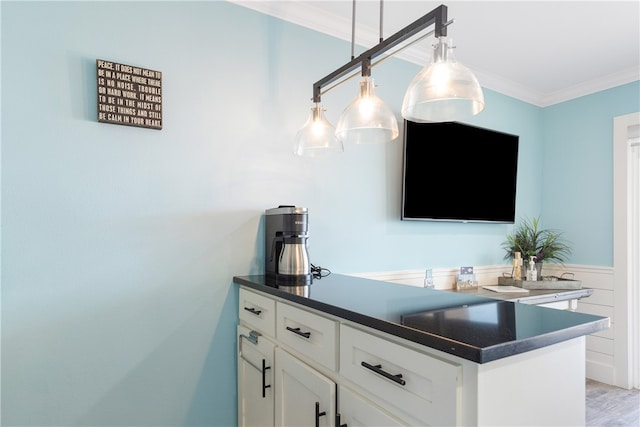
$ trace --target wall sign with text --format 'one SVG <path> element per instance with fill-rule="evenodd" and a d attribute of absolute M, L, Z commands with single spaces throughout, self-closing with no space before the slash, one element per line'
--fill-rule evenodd
<path fill-rule="evenodd" d="M 97 69 L 97 81 L 98 121 L 108 123 L 157 129 L 162 129 L 162 73 L 158 71 L 97 59 L 96 63 Z"/>

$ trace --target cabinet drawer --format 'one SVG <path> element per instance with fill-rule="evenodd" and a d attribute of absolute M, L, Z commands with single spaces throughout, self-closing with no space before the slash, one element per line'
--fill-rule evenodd
<path fill-rule="evenodd" d="M 382 401 L 390 404 L 399 409 L 398 414 L 406 414 L 425 425 L 459 425 L 461 410 L 461 366 L 447 362 L 345 325 L 340 326 L 340 373 L 347 378 Z"/>
<path fill-rule="evenodd" d="M 248 325 L 252 328 L 266 335 L 273 337 L 275 336 L 275 300 L 256 293 L 240 288 L 239 293 L 239 317 L 242 322 Z"/>
<path fill-rule="evenodd" d="M 336 370 L 337 356 L 336 352 L 337 338 L 337 322 L 308 311 L 278 301 L 277 306 L 277 329 L 276 336 L 279 341 L 296 351 L 332 370 Z"/>

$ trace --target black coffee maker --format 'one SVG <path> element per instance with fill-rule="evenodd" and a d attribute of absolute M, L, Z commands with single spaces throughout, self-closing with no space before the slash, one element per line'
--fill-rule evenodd
<path fill-rule="evenodd" d="M 277 286 L 302 286 L 311 284 L 312 278 L 307 248 L 308 232 L 308 217 L 307 208 L 298 207 L 287 205 L 281 205 L 275 208 L 265 210 L 265 273 L 268 282 Z"/>

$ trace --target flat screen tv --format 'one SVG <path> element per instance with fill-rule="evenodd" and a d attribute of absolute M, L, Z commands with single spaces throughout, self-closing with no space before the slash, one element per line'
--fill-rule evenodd
<path fill-rule="evenodd" d="M 430 123 L 418 123 L 405 120 L 404 137 L 402 204 L 401 220 L 473 222 L 502 223 L 514 223 L 515 215 L 519 136 L 456 122 Z"/>

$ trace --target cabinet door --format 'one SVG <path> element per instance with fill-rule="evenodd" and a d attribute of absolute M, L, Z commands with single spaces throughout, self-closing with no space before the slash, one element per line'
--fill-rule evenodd
<path fill-rule="evenodd" d="M 273 381 L 274 344 L 266 338 L 245 327 L 240 325 L 238 331 L 238 426 L 274 426 L 274 382 Z"/>
<path fill-rule="evenodd" d="M 280 348 L 276 348 L 276 383 L 277 387 L 275 407 L 275 422 L 277 426 L 294 426 L 298 427 L 313 426 L 330 426 L 334 425 L 336 410 L 336 383 Z"/>
<path fill-rule="evenodd" d="M 341 426 L 346 425 L 349 427 L 355 427 L 359 426 L 366 427 L 371 426 L 384 427 L 409 426 L 410 424 L 405 423 L 394 417 L 360 395 L 341 385 L 338 392 L 339 400 L 339 422 Z"/>

